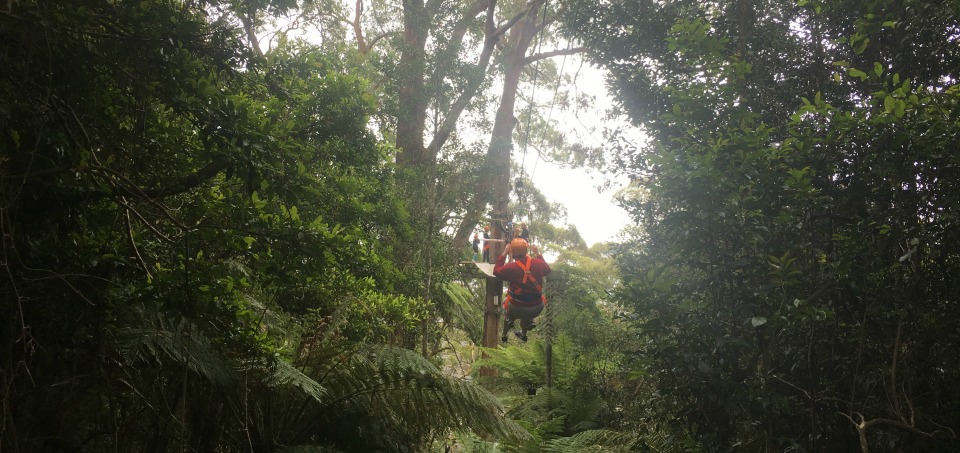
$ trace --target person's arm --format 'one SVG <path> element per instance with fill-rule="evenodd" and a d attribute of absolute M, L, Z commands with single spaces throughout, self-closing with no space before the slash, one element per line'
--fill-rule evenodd
<path fill-rule="evenodd" d="M 542 262 L 543 266 L 543 271 L 542 275 L 545 276 L 551 273 L 551 269 L 548 263 L 544 260 L 543 260 L 541 256 L 540 261 Z"/>
<path fill-rule="evenodd" d="M 510 244 L 507 244 L 505 248 L 503 253 L 497 258 L 494 268 L 493 272 L 496 277 L 503 279 L 505 279 L 502 273 L 502 270 L 505 266 L 506 259 L 509 255 L 511 250 Z"/>
<path fill-rule="evenodd" d="M 542 255 L 539 250 L 536 246 L 531 244 L 531 250 L 535 256 L 533 257 L 539 260 L 542 264 L 542 275 L 544 276 L 548 275 L 551 271 L 549 264 L 544 260 Z"/>

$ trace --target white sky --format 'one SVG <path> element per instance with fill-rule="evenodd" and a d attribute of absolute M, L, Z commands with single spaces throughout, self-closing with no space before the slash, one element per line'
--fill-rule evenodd
<path fill-rule="evenodd" d="M 564 204 L 568 212 L 567 223 L 575 225 L 588 246 L 601 242 L 615 241 L 618 233 L 631 222 L 626 212 L 616 205 L 613 199 L 616 192 L 615 187 L 598 194 L 596 187 L 603 183 L 599 176 L 590 177 L 585 170 L 562 169 L 553 164 L 541 161 L 538 165 L 533 182 L 550 201 Z"/>
<path fill-rule="evenodd" d="M 613 201 L 618 189 L 627 184 L 626 178 L 616 179 L 611 187 L 601 193 L 596 189 L 604 183 L 604 177 L 598 173 L 582 169 L 567 169 L 540 159 L 528 157 L 522 166 L 533 173 L 533 182 L 551 202 L 563 204 L 567 209 L 567 224 L 575 225 L 588 246 L 601 242 L 616 241 L 619 234 L 630 222 L 629 216 Z M 581 111 L 577 117 L 572 113 L 559 111 L 543 112 L 552 122 L 562 122 L 564 128 L 568 129 L 568 136 L 577 138 L 584 144 L 590 146 L 603 146 L 604 142 L 599 132 L 590 129 L 600 127 L 607 109 L 613 105 L 604 80 L 604 74 L 600 69 L 582 63 L 577 55 L 555 63 L 569 76 L 575 78 L 575 87 L 571 88 L 574 92 L 594 96 L 593 111 Z"/>

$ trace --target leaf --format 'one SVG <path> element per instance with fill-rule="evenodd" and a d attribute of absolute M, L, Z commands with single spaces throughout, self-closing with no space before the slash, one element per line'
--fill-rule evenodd
<path fill-rule="evenodd" d="M 894 97 L 889 95 L 884 98 L 883 105 L 886 112 L 890 112 L 894 110 L 895 104 L 896 101 Z"/>
<path fill-rule="evenodd" d="M 854 49 L 854 52 L 858 54 L 862 54 L 865 50 L 870 41 L 870 39 L 868 38 L 864 38 L 861 44 Z"/>
<path fill-rule="evenodd" d="M 850 76 L 860 78 L 861 80 L 865 80 L 867 78 L 867 74 L 864 72 L 858 69 L 854 68 L 850 68 L 849 70 L 848 68 L 848 73 Z"/>
<path fill-rule="evenodd" d="M 758 316 L 756 317 L 752 317 L 750 320 L 752 326 L 757 327 L 761 326 L 767 323 L 767 318 Z"/>
<path fill-rule="evenodd" d="M 254 206 L 257 210 L 261 210 L 267 205 L 266 201 L 260 199 L 257 191 L 253 191 L 251 194 L 251 200 Z"/>
<path fill-rule="evenodd" d="M 600 451 L 619 452 L 636 451 L 637 446 L 644 444 L 637 432 L 624 432 L 605 429 L 597 429 L 579 432 L 570 437 L 563 437 L 550 440 L 543 447 L 543 451 L 549 453 L 574 452 Z"/>
<path fill-rule="evenodd" d="M 901 99 L 897 99 L 895 103 L 894 111 L 894 115 L 898 118 L 902 118 L 905 114 L 906 105 L 905 101 Z"/>

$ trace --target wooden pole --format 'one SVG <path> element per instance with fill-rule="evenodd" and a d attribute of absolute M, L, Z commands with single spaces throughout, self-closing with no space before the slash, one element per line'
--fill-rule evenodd
<path fill-rule="evenodd" d="M 512 145 L 508 138 L 506 142 L 496 147 L 494 154 L 494 193 L 495 197 L 490 228 L 492 240 L 488 262 L 493 263 L 503 252 L 505 246 L 502 226 L 508 219 L 508 207 L 510 186 L 510 153 Z M 494 348 L 499 345 L 501 315 L 500 308 L 503 291 L 503 281 L 496 278 L 486 278 L 483 341 L 483 347 Z M 484 368 L 480 370 L 480 376 L 493 376 L 497 374 L 495 369 Z"/>

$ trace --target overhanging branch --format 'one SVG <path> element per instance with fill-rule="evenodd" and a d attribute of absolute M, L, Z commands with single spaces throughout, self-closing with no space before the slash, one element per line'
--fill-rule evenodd
<path fill-rule="evenodd" d="M 180 178 L 163 187 L 153 188 L 142 188 L 135 185 L 129 180 L 116 172 L 103 167 L 96 167 L 99 171 L 115 181 L 112 188 L 103 190 L 85 191 L 75 191 L 67 193 L 59 198 L 70 202 L 93 201 L 115 196 L 126 196 L 147 199 L 162 198 L 183 193 L 188 191 L 211 179 L 229 166 L 230 162 L 227 158 L 222 156 L 216 158 L 196 171 Z M 117 183 L 117 179 L 122 180 L 124 184 Z"/>
<path fill-rule="evenodd" d="M 483 48 L 479 56 L 475 74 L 464 89 L 453 103 L 449 113 L 444 119 L 428 147 L 428 154 L 435 155 L 453 132 L 460 115 L 475 95 L 483 81 L 491 56 L 503 34 L 515 25 L 521 19 L 532 10 L 540 6 L 546 0 L 535 0 L 527 3 L 523 9 L 499 27 L 495 27 L 493 19 L 496 1 L 490 1 L 487 11 L 486 26 L 486 35 Z"/>
<path fill-rule="evenodd" d="M 499 40 L 500 37 L 508 31 L 520 20 L 524 17 L 532 10 L 542 5 L 545 0 L 534 0 L 526 4 L 524 8 L 495 30 L 487 38 L 488 40 L 493 39 L 494 41 Z"/>
<path fill-rule="evenodd" d="M 528 65 L 538 61 L 556 56 L 568 55 L 572 55 L 584 52 L 588 49 L 582 46 L 580 47 L 553 50 L 553 51 L 544 52 L 526 57 L 523 61 L 523 65 Z"/>

